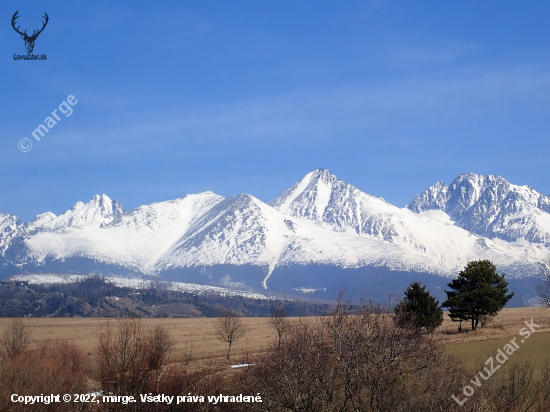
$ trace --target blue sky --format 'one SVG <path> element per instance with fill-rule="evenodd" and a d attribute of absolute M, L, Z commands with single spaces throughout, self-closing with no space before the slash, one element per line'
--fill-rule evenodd
<path fill-rule="evenodd" d="M 246 192 L 268 202 L 315 167 L 325 168 L 362 190 L 402 207 L 415 195 L 439 180 L 449 183 L 460 173 L 471 172 L 500 175 L 516 184 L 527 184 L 550 195 L 550 23 L 550 2 L 453 1 L 220 1 L 104 1 L 4 1 L 0 3 L 1 102 L 0 121 L 0 211 L 17 214 L 26 221 L 47 210 L 59 214 L 76 202 L 103 193 L 122 202 L 128 208 L 209 190 L 225 196 Z M 13 61 L 13 54 L 25 54 L 24 43 L 9 22 L 17 9 L 21 28 L 40 28 L 44 11 L 51 19 L 37 40 L 33 54 L 47 54 L 47 61 Z M 71 116 L 62 118 L 40 142 L 35 142 L 30 133 L 71 94 L 79 100 Z M 21 138 L 33 139 L 33 150 L 22 154 L 16 145 Z"/>

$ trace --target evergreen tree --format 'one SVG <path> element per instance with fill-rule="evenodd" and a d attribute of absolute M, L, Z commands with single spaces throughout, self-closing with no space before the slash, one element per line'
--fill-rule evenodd
<path fill-rule="evenodd" d="M 512 297 L 514 293 L 508 294 L 508 282 L 505 281 L 504 274 L 500 275 L 497 273 L 495 265 L 490 260 L 482 260 L 478 261 L 469 262 L 465 269 L 459 273 L 458 277 L 450 282 L 448 286 L 452 290 L 446 291 L 448 299 L 443 303 L 443 307 L 449 307 L 449 315 L 453 321 L 471 321 L 472 330 L 476 329 L 480 321 L 488 317 L 496 316 L 499 312 Z"/>
<path fill-rule="evenodd" d="M 412 322 L 416 327 L 425 329 L 429 332 L 432 332 L 443 323 L 443 311 L 440 306 L 438 301 L 426 290 L 426 286 L 422 286 L 419 282 L 412 282 L 407 288 L 404 293 L 405 297 L 401 304 L 396 307 L 396 313 L 401 314 L 403 322 Z"/>

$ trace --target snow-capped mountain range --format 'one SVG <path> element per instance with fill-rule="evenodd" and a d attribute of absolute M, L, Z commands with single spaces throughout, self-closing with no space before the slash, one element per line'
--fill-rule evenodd
<path fill-rule="evenodd" d="M 332 293 L 339 287 L 352 287 L 361 284 L 368 289 L 369 279 L 382 277 L 391 285 L 393 273 L 445 277 L 456 275 L 471 259 L 491 259 L 510 279 L 536 276 L 537 266 L 547 258 L 550 245 L 550 198 L 529 187 L 512 185 L 501 177 L 470 174 L 459 175 L 450 185 L 439 182 L 414 198 L 406 208 L 399 208 L 381 199 L 362 192 L 324 169 L 316 169 L 268 204 L 245 193 L 226 199 L 211 192 L 189 195 L 179 199 L 146 205 L 127 212 L 119 202 L 104 195 L 96 196 L 87 203 L 79 202 L 59 217 L 49 212 L 37 216 L 33 222 L 27 224 L 14 215 L 0 214 L 0 273 L 3 277 L 27 273 L 61 273 L 151 276 L 186 282 L 291 293 L 302 290 Z"/>

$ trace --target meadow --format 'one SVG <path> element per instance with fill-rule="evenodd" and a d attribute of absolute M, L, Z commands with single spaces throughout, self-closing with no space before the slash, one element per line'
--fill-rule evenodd
<path fill-rule="evenodd" d="M 352 315 L 340 306 L 333 316 L 321 319 L 317 317 L 287 318 L 292 323 L 301 322 L 298 328 L 291 328 L 279 344 L 267 317 L 240 318 L 248 330 L 243 337 L 233 343 L 230 359 L 226 359 L 228 344 L 217 339 L 216 328 L 219 318 L 154 318 L 136 319 L 57 317 L 0 318 L 0 336 L 17 336 L 13 328 L 23 325 L 32 343 L 21 352 L 14 351 L 4 343 L 19 340 L 3 340 L 4 355 L 0 370 L 3 385 L 0 396 L 0 410 L 27 411 L 26 405 L 10 402 L 12 394 L 111 393 L 127 396 L 153 392 L 170 396 L 191 393 L 203 395 L 258 393 L 272 406 L 224 404 L 217 406 L 209 403 L 189 404 L 185 410 L 204 411 L 280 410 L 329 412 L 335 410 L 352 410 L 355 403 L 377 412 L 430 410 L 437 405 L 443 405 L 446 412 L 460 411 L 462 407 L 451 395 L 467 400 L 468 412 L 492 412 L 547 411 L 550 407 L 550 373 L 547 366 L 550 343 L 550 311 L 539 308 L 507 308 L 477 331 L 458 331 L 458 324 L 451 322 L 446 314 L 444 324 L 428 340 L 412 328 L 399 326 L 398 316 L 379 315 L 378 311 Z M 484 362 L 514 337 L 520 346 L 495 376 L 467 394 L 464 390 L 484 367 Z M 81 411 L 128 410 L 174 410 L 173 405 L 143 404 L 128 406 L 99 403 L 79 405 Z M 520 333 L 530 321 L 541 326 L 526 340 Z M 43 411 L 73 411 L 74 404 L 52 405 Z M 365 373 L 355 374 L 356 361 Z M 237 364 L 252 364 L 256 366 L 231 368 Z"/>
<path fill-rule="evenodd" d="M 524 321 L 532 320 L 541 327 L 521 347 L 514 355 L 514 360 L 528 360 L 536 367 L 540 367 L 550 353 L 550 310 L 542 308 L 511 308 L 504 309 L 486 325 L 473 332 L 468 330 L 468 325 L 463 324 L 463 332 L 458 334 L 458 324 L 451 321 L 445 312 L 443 325 L 435 331 L 435 337 L 446 344 L 445 350 L 463 361 L 468 368 L 474 368 L 513 337 L 519 335 L 519 330 L 525 327 Z M 216 318 L 164 318 L 162 319 L 142 319 L 142 324 L 146 330 L 161 325 L 168 331 L 174 343 L 173 362 L 189 362 L 218 361 L 222 364 L 228 364 L 225 360 L 227 344 L 219 341 L 216 336 Z M 108 322 L 115 325 L 117 319 L 109 318 L 62 318 L 48 317 L 46 318 L 24 318 L 24 323 L 34 342 L 62 339 L 77 345 L 89 356 L 93 355 L 96 349 L 98 328 Z M 243 319 L 248 331 L 244 337 L 234 343 L 231 353 L 231 360 L 237 363 L 248 354 L 256 354 L 264 351 L 267 345 L 276 339 L 276 334 L 269 325 L 267 317 L 248 317 Z M 4 333 L 12 318 L 0 318 L 0 334 Z M 305 318 L 311 322 L 316 318 Z M 291 322 L 299 319 L 291 317 Z"/>

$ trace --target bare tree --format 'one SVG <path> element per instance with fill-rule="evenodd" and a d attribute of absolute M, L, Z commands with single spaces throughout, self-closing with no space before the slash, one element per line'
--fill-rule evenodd
<path fill-rule="evenodd" d="M 157 390 L 162 373 L 168 361 L 168 356 L 173 344 L 167 332 L 159 326 L 146 334 L 143 330 L 140 319 L 136 318 L 120 318 L 115 328 L 108 323 L 99 328 L 97 347 L 97 356 L 99 363 L 100 380 L 104 391 L 116 395 L 133 395 L 137 397 L 140 393 Z"/>
<path fill-rule="evenodd" d="M 550 308 L 550 257 L 548 257 L 545 263 L 540 265 L 539 274 L 540 282 L 536 286 L 536 291 L 537 295 L 542 302 L 546 307 Z"/>
<path fill-rule="evenodd" d="M 228 310 L 223 312 L 221 316 L 218 318 L 216 328 L 216 334 L 218 339 L 223 342 L 227 342 L 229 345 L 227 356 L 229 360 L 231 347 L 233 342 L 239 339 L 245 335 L 247 331 L 246 327 L 239 316 L 231 311 Z"/>
<path fill-rule="evenodd" d="M 268 321 L 269 326 L 275 330 L 277 334 L 278 338 L 278 345 L 280 345 L 282 337 L 286 333 L 290 330 L 291 325 L 286 315 L 286 308 L 279 306 L 274 308 L 272 315 Z"/>
<path fill-rule="evenodd" d="M 14 359 L 20 357 L 30 343 L 31 340 L 30 335 L 21 319 L 15 319 L 9 324 L 8 328 L 0 339 L 0 349 L 4 358 Z"/>

